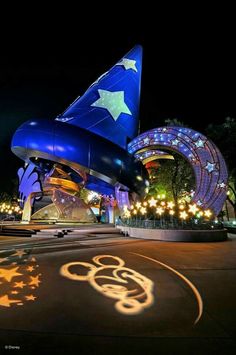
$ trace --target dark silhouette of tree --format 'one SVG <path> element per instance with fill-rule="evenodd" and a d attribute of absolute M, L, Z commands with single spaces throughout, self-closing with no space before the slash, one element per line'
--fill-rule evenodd
<path fill-rule="evenodd" d="M 171 126 L 184 127 L 188 127 L 185 123 L 181 121 L 176 118 L 172 118 L 174 119 L 166 119 L 165 122 L 166 126 Z"/>
<path fill-rule="evenodd" d="M 224 122 L 220 124 L 215 124 L 213 123 L 208 125 L 206 129 L 206 135 L 217 145 L 224 157 L 228 168 L 229 176 L 229 184 L 228 182 L 229 194 L 227 195 L 227 199 L 234 209 L 234 213 L 236 218 L 236 161 L 235 157 L 236 147 L 236 121 L 234 118 L 226 117 Z"/>

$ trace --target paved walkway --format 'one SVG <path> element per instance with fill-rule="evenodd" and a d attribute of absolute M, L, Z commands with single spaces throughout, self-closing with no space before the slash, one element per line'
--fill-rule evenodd
<path fill-rule="evenodd" d="M 116 234 L 108 234 L 98 230 L 59 239 L 54 237 L 40 237 L 24 238 L 0 237 L 0 355 L 6 346 L 19 347 L 17 351 L 26 354 L 50 354 L 54 353 L 81 354 L 208 354 L 236 354 L 236 320 L 236 239 L 233 234 L 228 241 L 219 243 L 168 243 L 152 241 L 135 240 Z"/>

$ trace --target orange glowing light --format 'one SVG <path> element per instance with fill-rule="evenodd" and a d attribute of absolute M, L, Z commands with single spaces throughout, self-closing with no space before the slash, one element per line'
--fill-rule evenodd
<path fill-rule="evenodd" d="M 194 205 L 189 205 L 189 211 L 188 212 L 193 214 L 194 216 L 199 210 L 199 209 L 196 204 L 192 204 Z"/>
<path fill-rule="evenodd" d="M 156 210 L 156 214 L 161 215 L 164 213 L 164 209 L 162 207 L 158 207 Z"/>
<path fill-rule="evenodd" d="M 180 211 L 180 218 L 184 220 L 188 217 L 188 213 L 187 215 L 186 211 L 182 211 L 181 213 Z"/>
<path fill-rule="evenodd" d="M 167 202 L 167 207 L 171 209 L 174 209 L 172 208 L 176 205 L 171 201 L 169 202 Z"/>

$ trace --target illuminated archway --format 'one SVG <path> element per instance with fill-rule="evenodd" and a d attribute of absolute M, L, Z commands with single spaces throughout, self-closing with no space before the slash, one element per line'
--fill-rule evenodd
<path fill-rule="evenodd" d="M 168 151 L 176 152 L 184 156 L 191 165 L 195 175 L 196 188 L 193 198 L 193 202 L 205 209 L 211 208 L 217 216 L 222 208 L 226 198 L 228 174 L 224 158 L 215 144 L 202 134 L 194 130 L 188 128 L 172 126 L 162 127 L 150 130 L 140 135 L 130 142 L 128 146 L 129 153 L 134 154 L 138 159 L 142 160 L 153 155 L 154 158 L 159 154 L 158 149 L 164 149 Z"/>

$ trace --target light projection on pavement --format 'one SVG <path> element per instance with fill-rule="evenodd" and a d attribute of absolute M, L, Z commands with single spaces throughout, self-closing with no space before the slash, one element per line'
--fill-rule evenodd
<path fill-rule="evenodd" d="M 28 303 L 33 302 L 37 299 L 35 292 L 40 285 L 41 281 L 41 273 L 38 272 L 39 265 L 37 263 L 36 258 L 29 255 L 29 250 L 25 250 L 21 249 L 17 250 L 13 249 L 14 250 L 4 250 L 0 251 L 0 312 L 2 307 L 22 306 Z"/>
<path fill-rule="evenodd" d="M 93 263 L 77 261 L 68 263 L 63 265 L 60 270 L 61 275 L 71 280 L 80 281 L 86 281 L 97 291 L 110 298 L 116 299 L 115 307 L 118 312 L 127 315 L 135 315 L 139 314 L 152 305 L 154 300 L 153 291 L 154 283 L 148 278 L 132 269 L 125 267 L 125 262 L 120 257 L 109 255 L 99 255 L 92 258 Z M 85 273 L 80 269 L 85 269 L 86 273 Z"/>
<path fill-rule="evenodd" d="M 153 305 L 154 301 L 154 282 L 145 276 L 132 269 L 125 267 L 125 261 L 119 257 L 111 255 L 99 255 L 92 258 L 93 263 L 78 261 L 71 262 L 63 265 L 60 269 L 60 273 L 62 276 L 75 281 L 86 281 L 97 291 L 107 297 L 116 299 L 115 307 L 118 312 L 125 315 L 137 315 L 144 311 L 147 308 Z M 188 278 L 172 267 L 158 260 L 145 255 L 133 252 L 130 252 L 130 254 L 146 259 L 159 265 L 171 272 L 181 279 L 191 290 L 193 293 L 197 303 L 198 311 L 197 316 L 194 321 L 194 326 L 198 323 L 202 316 L 203 312 L 203 303 L 201 295 L 196 287 Z"/>
<path fill-rule="evenodd" d="M 198 306 L 198 313 L 197 317 L 194 322 L 194 325 L 196 325 L 199 321 L 202 315 L 203 311 L 203 302 L 200 294 L 198 290 L 194 284 L 186 277 L 182 274 L 173 268 L 162 262 L 150 257 L 137 253 L 132 252 L 131 254 L 136 255 L 160 265 L 168 270 L 172 272 L 180 278 L 189 286 L 193 293 L 196 299 Z"/>

